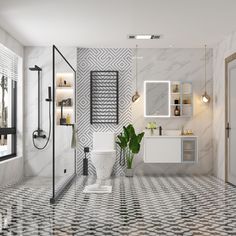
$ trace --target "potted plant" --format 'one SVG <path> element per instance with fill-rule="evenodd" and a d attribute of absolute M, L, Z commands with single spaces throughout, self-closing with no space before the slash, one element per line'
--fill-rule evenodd
<path fill-rule="evenodd" d="M 124 125 L 123 130 L 123 134 L 122 132 L 119 136 L 118 134 L 118 141 L 116 142 L 124 152 L 125 153 L 126 163 L 127 164 L 126 175 L 128 177 L 132 177 L 133 175 L 133 169 L 132 167 L 133 161 L 135 154 L 139 153 L 140 149 L 140 144 L 144 135 L 144 132 L 140 133 L 136 135 L 134 128 L 132 124 L 129 124 L 126 128 Z"/>

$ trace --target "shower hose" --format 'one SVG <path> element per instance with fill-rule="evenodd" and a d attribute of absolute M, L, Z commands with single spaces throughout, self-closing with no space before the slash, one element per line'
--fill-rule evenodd
<path fill-rule="evenodd" d="M 34 136 L 38 130 L 34 130 L 32 134 L 32 138 L 33 144 L 36 149 L 41 150 L 45 149 L 49 142 L 51 134 L 51 104 L 49 101 L 48 105 L 49 103 L 49 131 L 47 140 L 44 146 L 40 147 L 37 146 L 34 139 L 35 139 Z"/>

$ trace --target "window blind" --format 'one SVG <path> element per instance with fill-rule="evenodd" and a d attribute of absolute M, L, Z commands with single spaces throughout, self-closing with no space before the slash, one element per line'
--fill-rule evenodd
<path fill-rule="evenodd" d="M 0 45 L 0 76 L 4 76 L 15 81 L 17 81 L 18 75 L 18 56 L 10 50 L 1 44 Z"/>

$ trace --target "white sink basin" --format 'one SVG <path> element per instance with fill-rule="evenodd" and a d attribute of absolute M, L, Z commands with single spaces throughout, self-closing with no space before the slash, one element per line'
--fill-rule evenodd
<path fill-rule="evenodd" d="M 163 130 L 162 134 L 166 136 L 180 136 L 181 134 L 181 130 Z"/>

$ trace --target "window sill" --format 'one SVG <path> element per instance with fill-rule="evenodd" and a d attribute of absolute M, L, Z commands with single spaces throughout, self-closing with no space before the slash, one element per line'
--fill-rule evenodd
<path fill-rule="evenodd" d="M 3 156 L 5 157 L 0 157 L 0 164 L 5 163 L 14 159 L 21 158 L 21 156 L 17 156 L 16 154 L 10 154 L 12 155 Z"/>

